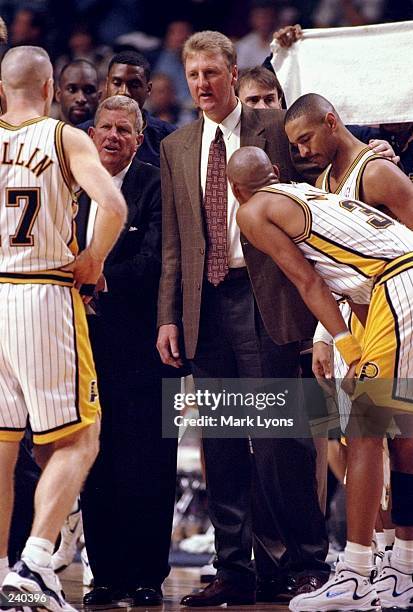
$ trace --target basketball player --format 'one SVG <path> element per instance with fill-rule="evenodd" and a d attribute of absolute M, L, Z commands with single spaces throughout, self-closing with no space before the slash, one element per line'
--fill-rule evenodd
<path fill-rule="evenodd" d="M 287 135 L 291 143 L 297 146 L 302 157 L 311 159 L 322 168 L 327 166 L 315 185 L 326 191 L 339 194 L 347 198 L 358 199 L 377 208 L 385 208 L 391 215 L 396 217 L 409 228 L 413 230 L 413 185 L 406 175 L 386 157 L 378 154 L 368 146 L 353 136 L 351 132 L 345 127 L 333 105 L 323 97 L 317 94 L 307 94 L 302 96 L 290 107 L 286 116 L 285 127 Z M 331 338 L 319 323 L 315 335 L 316 339 L 313 358 L 313 366 L 317 376 L 330 376 L 329 346 Z M 345 320 L 354 326 L 356 333 L 362 334 L 362 326 L 352 312 L 347 302 L 341 302 L 341 311 Z M 336 350 L 334 355 L 335 377 L 339 379 L 344 377 L 346 371 L 344 363 Z"/>
<path fill-rule="evenodd" d="M 101 165 L 94 147 L 88 137 L 78 130 L 47 117 L 53 96 L 52 66 L 46 52 L 38 47 L 22 46 L 8 50 L 1 64 L 1 91 L 7 101 L 7 112 L 0 118 L 0 181 L 1 187 L 0 228 L 0 570 L 3 580 L 2 592 L 45 593 L 46 599 L 41 606 L 53 611 L 73 609 L 64 599 L 59 581 L 50 566 L 51 555 L 60 529 L 97 454 L 100 422 L 100 412 L 95 371 L 91 355 L 83 304 L 78 289 L 89 295 L 102 272 L 104 260 L 115 242 L 125 221 L 126 209 L 124 200 Z M 13 475 L 20 441 L 28 418 L 44 469 L 35 494 L 35 515 L 31 533 L 18 564 L 7 574 L 7 545 L 13 501 Z M 85 189 L 99 207 L 93 237 L 89 247 L 78 257 L 74 237 L 75 191 L 78 184 Z"/>
<path fill-rule="evenodd" d="M 392 415 L 388 409 L 411 411 L 413 398 L 404 383 L 412 374 L 408 356 L 413 337 L 412 310 L 409 303 L 413 288 L 413 232 L 388 216 L 361 202 L 326 193 L 306 184 L 278 185 L 278 173 L 262 150 L 255 147 L 243 147 L 233 155 L 228 165 L 228 175 L 234 193 L 241 205 L 237 218 L 241 230 L 251 244 L 270 255 L 296 287 L 307 305 L 328 330 L 349 367 L 349 378 L 356 373 L 359 378 L 354 393 L 359 408 L 364 410 L 364 420 L 357 423 L 368 427 L 368 437 L 348 437 L 347 508 L 348 543 L 333 578 L 317 591 L 300 595 L 291 600 L 290 609 L 296 611 L 323 610 L 379 610 L 383 607 L 407 608 L 413 596 L 413 445 L 410 437 L 391 440 L 393 521 L 397 526 L 395 546 L 373 585 L 370 578 L 373 568 L 371 541 L 382 490 L 382 435 Z M 357 304 L 370 304 L 362 347 L 349 332 L 332 293 L 346 296 Z"/>
<path fill-rule="evenodd" d="M 359 140 L 345 127 L 333 105 L 325 98 L 317 94 L 307 94 L 298 98 L 288 111 L 285 127 L 290 142 L 297 145 L 303 158 L 311 156 L 324 165 L 327 160 L 328 165 L 315 184 L 325 191 L 339 194 L 347 198 L 361 200 L 396 217 L 408 227 L 413 230 L 413 184 L 404 173 L 388 159 L 376 153 Z M 331 376 L 331 358 L 330 347 L 333 339 L 319 322 L 315 333 L 313 347 L 313 369 L 317 376 Z M 340 381 L 346 375 L 347 367 L 339 352 L 334 347 L 334 375 L 337 381 L 340 410 L 340 416 L 342 423 L 347 419 L 351 409 L 351 400 L 341 388 Z M 340 311 L 356 339 L 361 343 L 364 330 L 363 326 L 352 311 L 347 301 L 340 301 Z"/>

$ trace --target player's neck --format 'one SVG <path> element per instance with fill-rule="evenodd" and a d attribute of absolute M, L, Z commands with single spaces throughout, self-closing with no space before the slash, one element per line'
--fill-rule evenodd
<path fill-rule="evenodd" d="M 44 116 L 46 112 L 46 107 L 44 101 L 25 102 L 19 101 L 17 103 L 13 100 L 7 103 L 8 109 L 2 116 L 2 120 L 13 125 L 19 125 L 24 122 L 39 117 Z"/>
<path fill-rule="evenodd" d="M 360 152 L 366 148 L 366 144 L 357 139 L 347 130 L 345 130 L 340 138 L 335 157 L 332 162 L 332 166 L 330 176 L 335 182 L 339 182 Z"/>

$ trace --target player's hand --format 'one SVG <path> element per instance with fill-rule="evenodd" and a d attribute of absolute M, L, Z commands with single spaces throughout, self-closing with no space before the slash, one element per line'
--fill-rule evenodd
<path fill-rule="evenodd" d="M 303 37 L 301 26 L 297 24 L 293 26 L 288 26 L 280 29 L 274 32 L 273 37 L 278 43 L 281 47 L 285 48 L 289 48 L 292 44 L 296 42 Z"/>
<path fill-rule="evenodd" d="M 313 344 L 312 363 L 312 370 L 316 378 L 321 378 L 332 379 L 332 363 L 333 359 L 332 346 L 327 344 L 322 341 L 318 341 Z"/>
<path fill-rule="evenodd" d="M 382 155 L 385 157 L 390 159 L 393 163 L 398 164 L 400 160 L 400 156 L 396 155 L 394 150 L 388 141 L 384 140 L 377 139 L 369 140 L 369 146 L 374 152 Z"/>
<path fill-rule="evenodd" d="M 92 299 L 96 284 L 102 274 L 104 261 L 93 256 L 88 248 L 80 253 L 74 262 L 73 271 L 75 286 L 82 294 L 82 286 L 86 286 L 90 287 L 90 291 L 83 295 L 82 296 L 83 302 L 88 303 Z"/>
<path fill-rule="evenodd" d="M 183 363 L 180 355 L 179 346 L 179 328 L 174 324 L 168 324 L 164 325 L 161 325 L 159 329 L 156 347 L 164 364 L 177 368 L 182 367 Z"/>
<path fill-rule="evenodd" d="M 346 375 L 342 381 L 341 386 L 344 391 L 350 396 L 352 396 L 354 392 L 356 384 L 356 369 L 359 361 L 354 361 L 350 366 L 348 370 Z"/>

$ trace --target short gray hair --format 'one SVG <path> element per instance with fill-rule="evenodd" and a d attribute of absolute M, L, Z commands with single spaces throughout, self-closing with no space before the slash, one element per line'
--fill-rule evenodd
<path fill-rule="evenodd" d="M 134 115 L 135 119 L 135 129 L 137 133 L 141 133 L 143 128 L 143 120 L 141 111 L 137 102 L 128 96 L 122 95 L 114 95 L 105 99 L 99 104 L 95 116 L 95 126 L 97 125 L 100 115 L 103 110 L 122 110 Z"/>

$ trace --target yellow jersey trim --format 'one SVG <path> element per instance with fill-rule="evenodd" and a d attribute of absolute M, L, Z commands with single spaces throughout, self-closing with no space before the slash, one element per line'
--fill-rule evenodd
<path fill-rule="evenodd" d="M 67 164 L 66 158 L 64 152 L 63 141 L 62 134 L 65 123 L 61 121 L 59 121 L 56 127 L 55 132 L 55 144 L 59 165 L 64 181 L 72 196 L 73 200 L 76 200 L 77 198 L 72 186 L 72 177 L 71 172 Z"/>
<path fill-rule="evenodd" d="M 390 159 L 378 154 L 375 154 L 365 160 L 359 170 L 358 177 L 357 175 L 356 182 L 355 195 L 355 199 L 360 200 L 361 200 L 360 191 L 361 183 L 364 172 L 367 165 L 370 161 L 377 159 L 382 159 L 386 160 L 386 159 L 391 163 L 393 163 Z"/>
<path fill-rule="evenodd" d="M 312 223 L 312 216 L 311 211 L 307 203 L 301 199 L 294 195 L 272 187 L 268 187 L 258 190 L 261 192 L 265 192 L 274 193 L 285 196 L 291 199 L 301 206 L 304 214 L 304 228 L 303 232 L 299 235 L 291 238 L 295 243 L 303 242 L 309 237 L 311 233 Z"/>
<path fill-rule="evenodd" d="M 387 265 L 385 269 L 375 280 L 375 285 L 383 284 L 390 279 L 396 276 L 402 272 L 408 269 L 413 268 L 413 253 L 408 253 L 394 260 Z"/>
<path fill-rule="evenodd" d="M 326 190 L 332 193 L 339 194 L 343 186 L 365 153 L 370 150 L 370 147 L 365 147 L 356 157 L 347 169 L 343 177 L 337 186 L 335 190 L 331 190 L 330 177 L 331 173 L 332 165 L 327 169 L 326 174 L 326 181 L 328 189 Z"/>
<path fill-rule="evenodd" d="M 0 283 L 21 284 L 50 284 L 71 287 L 73 286 L 73 273 L 59 270 L 52 270 L 48 271 L 42 271 L 22 273 L 12 272 L 0 272 Z"/>
<path fill-rule="evenodd" d="M 332 240 L 320 235 L 316 232 L 312 232 L 310 238 L 305 242 L 307 244 L 333 261 L 337 263 L 346 265 L 350 267 L 366 278 L 371 278 L 382 273 L 386 265 L 389 260 L 379 259 L 363 254 L 337 243 Z"/>
<path fill-rule="evenodd" d="M 1 119 L 0 120 L 0 127 L 11 131 L 15 131 L 19 130 L 24 127 L 37 123 L 44 120 L 48 119 L 48 117 L 46 116 L 41 116 L 39 117 L 27 120 L 18 125 L 13 125 Z"/>

